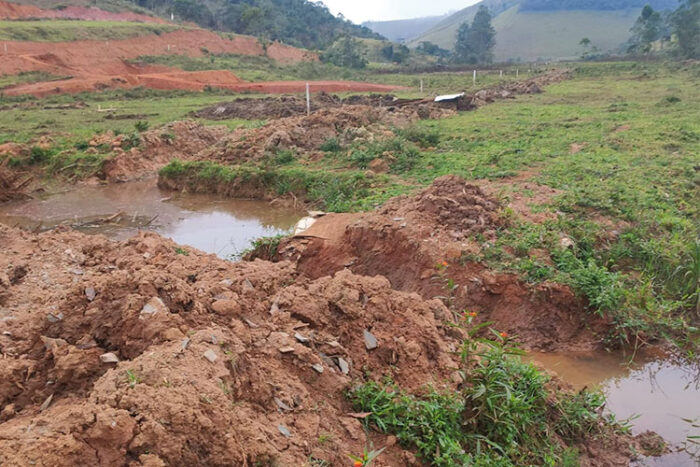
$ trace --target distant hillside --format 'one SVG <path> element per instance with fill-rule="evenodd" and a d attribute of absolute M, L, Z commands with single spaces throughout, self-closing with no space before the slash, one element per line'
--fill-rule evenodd
<path fill-rule="evenodd" d="M 398 42 L 406 42 L 417 37 L 439 23 L 450 15 L 443 15 L 441 16 L 433 16 L 402 20 L 384 21 L 369 21 L 361 24 L 391 41 Z"/>
<path fill-rule="evenodd" d="M 453 48 L 457 30 L 464 21 L 472 21 L 479 5 L 484 4 L 490 9 L 494 17 L 493 24 L 497 33 L 494 53 L 497 61 L 519 60 L 523 61 L 569 59 L 579 57 L 582 51 L 579 42 L 584 37 L 590 38 L 594 46 L 603 51 L 616 51 L 630 36 L 630 30 L 644 5 L 649 3 L 656 9 L 676 9 L 678 0 L 485 0 L 480 3 L 464 9 L 443 20 L 428 31 L 411 41 L 410 46 L 416 46 L 422 41 L 429 41 L 449 50 Z"/>
<path fill-rule="evenodd" d="M 344 33 L 363 38 L 383 39 L 382 36 L 364 27 L 334 16 L 324 5 L 307 0 L 19 0 L 18 3 L 35 5 L 46 8 L 61 8 L 67 6 L 95 6 L 111 11 L 133 9 L 142 12 L 152 12 L 162 17 L 169 18 L 172 13 L 176 20 L 195 23 L 203 27 L 216 30 L 251 35 L 265 39 L 313 49 L 323 49 Z"/>

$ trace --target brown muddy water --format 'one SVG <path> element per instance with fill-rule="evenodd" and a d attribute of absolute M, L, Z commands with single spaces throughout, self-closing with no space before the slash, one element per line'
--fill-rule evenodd
<path fill-rule="evenodd" d="M 103 234 L 115 240 L 125 240 L 140 230 L 154 231 L 177 242 L 225 258 L 229 258 L 241 252 L 250 246 L 251 241 L 264 236 L 270 236 L 288 232 L 305 213 L 285 208 L 275 207 L 264 201 L 231 199 L 208 195 L 175 193 L 161 190 L 157 187 L 155 179 L 143 181 L 92 187 L 78 187 L 66 192 L 26 201 L 0 204 L 0 222 L 13 226 L 18 226 L 31 230 L 45 230 L 61 225 L 68 225 L 81 232 Z M 103 221 L 117 213 L 123 214 L 108 223 Z"/>
<path fill-rule="evenodd" d="M 690 420 L 695 420 L 695 425 L 700 424 L 700 362 L 689 362 L 674 358 L 655 355 L 637 355 L 630 364 L 631 357 L 616 353 L 597 352 L 593 353 L 531 353 L 525 358 L 555 373 L 575 388 L 601 389 L 606 395 L 608 412 L 614 414 L 617 420 L 630 419 L 632 433 L 637 434 L 650 430 L 660 434 L 671 446 L 672 453 L 656 458 L 648 458 L 634 464 L 639 466 L 694 467 L 700 465 L 700 450 L 691 437 L 700 435 L 700 428 L 694 428 Z"/>

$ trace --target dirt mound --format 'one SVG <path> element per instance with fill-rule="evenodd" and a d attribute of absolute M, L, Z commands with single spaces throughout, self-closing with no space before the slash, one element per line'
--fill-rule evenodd
<path fill-rule="evenodd" d="M 280 97 L 254 98 L 239 98 L 232 101 L 216 104 L 195 112 L 191 115 L 200 118 L 205 118 L 211 120 L 221 120 L 234 118 L 255 119 L 282 118 L 306 114 L 307 108 L 305 98 L 298 96 L 282 96 Z M 357 95 L 344 98 L 321 92 L 312 96 L 310 102 L 311 112 L 326 108 L 337 108 L 344 105 L 391 106 L 401 101 L 391 95 Z"/>
<path fill-rule="evenodd" d="M 204 149 L 213 145 L 231 131 L 226 126 L 206 126 L 190 120 L 172 123 L 156 129 L 147 131 L 140 135 L 141 144 L 137 147 L 125 149 L 127 141 L 126 135 L 116 136 L 111 132 L 99 135 L 89 144 L 94 147 L 106 144 L 112 148 L 114 156 L 105 161 L 101 171 L 97 176 L 102 179 L 114 182 L 124 181 L 153 173 L 174 159 L 188 160 Z"/>
<path fill-rule="evenodd" d="M 480 90 L 473 94 L 468 94 L 461 98 L 450 101 L 445 101 L 439 104 L 447 108 L 451 108 L 462 111 L 470 110 L 478 108 L 498 100 L 515 98 L 516 95 L 541 93 L 544 86 L 565 80 L 569 74 L 569 70 L 563 69 L 556 69 L 534 77 L 525 80 L 508 82 L 500 84 Z"/>
<path fill-rule="evenodd" d="M 394 127 L 403 127 L 422 118 L 440 118 L 451 114 L 451 111 L 427 105 L 416 107 L 372 107 L 362 105 L 326 108 L 307 115 L 281 119 L 260 128 L 236 130 L 213 146 L 197 155 L 196 159 L 236 163 L 246 160 L 257 159 L 281 149 L 289 149 L 295 151 L 316 151 L 322 143 L 330 138 L 337 138 L 346 143 L 360 139 L 372 140 L 374 136 Z"/>
<path fill-rule="evenodd" d="M 380 209 L 379 214 L 388 216 L 399 217 L 413 221 L 421 219 L 426 219 L 440 231 L 445 233 L 455 240 L 463 240 L 476 234 L 482 234 L 484 238 L 491 240 L 495 239 L 496 229 L 505 226 L 505 221 L 500 213 L 500 206 L 497 200 L 489 197 L 476 185 L 467 184 L 462 178 L 452 175 L 437 178 L 430 187 L 415 196 L 405 196 L 392 199 Z"/>
<path fill-rule="evenodd" d="M 513 274 L 494 272 L 482 265 L 468 260 L 469 256 L 488 248 L 496 229 L 506 224 L 499 214 L 500 204 L 478 188 L 456 177 L 450 176 L 437 179 L 434 185 L 414 196 L 394 198 L 374 213 L 342 215 L 327 214 L 299 237 L 288 240 L 279 247 L 277 259 L 294 260 L 299 270 L 311 278 L 321 277 L 348 268 L 357 274 L 384 275 L 396 290 L 417 292 L 424 298 L 442 297 L 455 311 L 468 310 L 478 312 L 480 322 L 491 321 L 498 330 L 507 332 L 528 348 L 546 350 L 591 349 L 600 346 L 592 330 L 605 330 L 607 323 L 586 313 L 584 305 L 566 285 L 545 283 L 535 286 L 525 283 Z"/>
<path fill-rule="evenodd" d="M 168 23 L 163 19 L 131 12 L 120 12 L 122 13 L 109 12 L 93 7 L 89 8 L 77 6 L 68 6 L 62 9 L 50 10 L 44 10 L 34 6 L 28 5 L 21 5 L 4 1 L 0 1 L 0 19 L 50 18 L 90 20 L 95 21 L 101 20 L 110 21 L 121 21 L 144 22 L 164 24 Z"/>
<path fill-rule="evenodd" d="M 454 331 L 441 322 L 448 310 L 438 300 L 424 301 L 417 296 L 393 291 L 385 278 L 356 276 L 347 271 L 313 281 L 299 277 L 291 263 L 256 262 L 235 264 L 191 250 L 188 255 L 177 254 L 176 245 L 153 234 L 143 234 L 122 244 L 70 232 L 29 235 L 0 226 L 0 239 L 7 253 L 0 258 L 2 378 L 0 384 L 0 462 L 10 465 L 122 465 L 165 465 L 185 463 L 192 465 L 257 465 L 273 461 L 280 465 L 301 465 L 312 457 L 338 466 L 347 463 L 346 453 L 359 453 L 371 440 L 384 445 L 383 436 L 365 433 L 358 419 L 351 416 L 344 392 L 355 378 L 392 376 L 393 380 L 412 391 L 429 382 L 438 387 L 450 386 L 456 368 Z M 392 444 L 376 465 L 406 465 L 413 455 Z M 369 351 L 363 331 L 371 332 L 379 344 Z"/>

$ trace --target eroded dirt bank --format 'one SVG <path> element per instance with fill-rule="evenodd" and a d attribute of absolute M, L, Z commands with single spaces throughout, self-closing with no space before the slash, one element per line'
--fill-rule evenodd
<path fill-rule="evenodd" d="M 440 300 L 422 300 L 418 295 L 394 291 L 386 278 L 359 276 L 347 270 L 316 279 L 303 276 L 290 261 L 232 263 L 193 251 L 187 256 L 177 253 L 175 244 L 154 234 L 143 234 L 120 244 L 101 237 L 58 231 L 35 235 L 0 226 L 0 237 L 5 253 L 0 259 L 0 399 L 4 408 L 0 416 L 0 460 L 7 465 L 253 465 L 303 465 L 311 458 L 345 466 L 348 453 L 359 453 L 369 442 L 388 447 L 376 464 L 382 466 L 421 465 L 412 452 L 397 445 L 395 438 L 365 432 L 343 394 L 354 381 L 388 376 L 409 391 L 420 391 L 424 385 L 456 389 L 460 383 L 456 353 L 462 334 L 449 324 L 449 311 Z M 589 441 L 582 449 L 584 465 L 628 465 L 632 438 L 616 437 Z M 369 345 L 363 330 L 376 337 L 376 349 Z"/>
<path fill-rule="evenodd" d="M 478 312 L 480 322 L 493 322 L 493 326 L 512 335 L 527 348 L 545 350 L 582 350 L 596 348 L 600 338 L 595 331 L 605 331 L 606 323 L 586 312 L 585 305 L 568 286 L 550 283 L 535 286 L 526 283 L 515 274 L 494 272 L 468 259 L 490 247 L 498 229 L 507 227 L 509 222 L 503 213 L 505 206 L 479 188 L 454 175 L 436 179 L 433 185 L 414 196 L 392 199 L 375 212 L 359 214 L 327 214 L 303 233 L 282 243 L 275 259 L 295 261 L 299 271 L 314 279 L 346 269 L 358 274 L 379 274 L 386 277 L 395 289 L 419 293 L 425 299 L 440 297 L 454 309 Z"/>

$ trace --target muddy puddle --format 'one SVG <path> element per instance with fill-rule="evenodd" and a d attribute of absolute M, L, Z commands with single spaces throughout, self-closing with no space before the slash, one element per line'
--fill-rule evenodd
<path fill-rule="evenodd" d="M 250 246 L 251 241 L 263 236 L 268 236 L 289 232 L 304 213 L 288 209 L 271 206 L 268 202 L 249 200 L 236 200 L 208 195 L 176 193 L 160 190 L 154 179 L 150 180 L 97 187 L 79 187 L 71 191 L 28 201 L 0 204 L 0 222 L 10 225 L 38 231 L 49 229 L 61 225 L 68 225 L 80 232 L 102 234 L 116 240 L 124 240 L 140 230 L 154 231 L 183 245 L 187 245 L 226 258 L 236 255 Z"/>
<path fill-rule="evenodd" d="M 695 428 L 686 420 L 696 420 L 695 425 L 700 424 L 700 362 L 689 362 L 661 356 L 645 355 L 637 356 L 630 365 L 630 357 L 613 353 L 598 352 L 594 353 L 532 353 L 526 359 L 535 362 L 556 373 L 575 388 L 600 388 L 607 396 L 607 409 L 619 420 L 631 419 L 632 433 L 637 434 L 650 430 L 659 434 L 672 445 L 672 453 L 656 458 L 648 458 L 635 465 L 680 467 L 700 465 L 700 446 L 693 444 L 688 436 L 700 436 L 700 428 Z"/>

